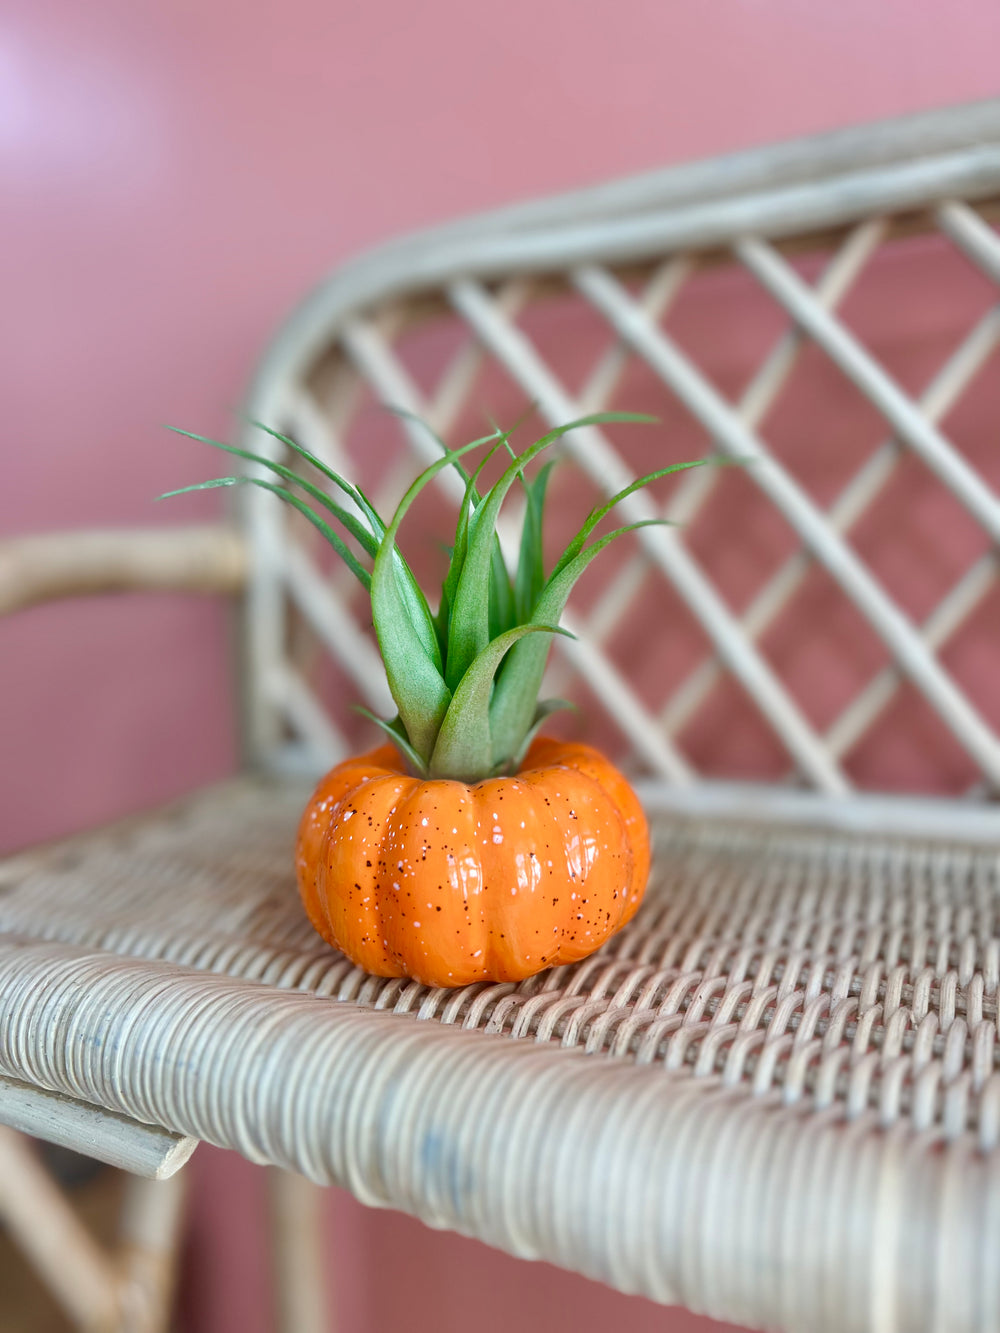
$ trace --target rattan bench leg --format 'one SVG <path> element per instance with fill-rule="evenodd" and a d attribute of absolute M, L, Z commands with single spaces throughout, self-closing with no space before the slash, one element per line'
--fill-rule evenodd
<path fill-rule="evenodd" d="M 0 1218 L 61 1306 L 79 1328 L 93 1332 L 116 1329 L 118 1322 L 118 1282 L 114 1264 L 84 1228 L 36 1156 L 28 1140 L 14 1131 L 0 1126 Z"/>
<path fill-rule="evenodd" d="M 163 1333 L 168 1328 L 185 1214 L 188 1172 L 182 1171 L 161 1182 L 134 1176 L 128 1178 L 121 1225 L 120 1282 L 123 1333 Z"/>
<path fill-rule="evenodd" d="M 275 1306 L 275 1324 L 279 1333 L 336 1333 L 336 1324 L 332 1321 L 324 1260 L 324 1244 L 322 1214 L 323 1190 L 301 1175 L 272 1168 L 269 1172 L 269 1206 Z"/>
<path fill-rule="evenodd" d="M 87 1333 L 163 1333 L 168 1323 L 185 1193 L 185 1173 L 181 1172 L 162 1182 L 132 1176 L 127 1183 L 122 1219 L 120 1249 L 108 1254 L 90 1235 L 35 1154 L 29 1138 L 0 1125 L 0 1219 L 74 1325 Z"/>

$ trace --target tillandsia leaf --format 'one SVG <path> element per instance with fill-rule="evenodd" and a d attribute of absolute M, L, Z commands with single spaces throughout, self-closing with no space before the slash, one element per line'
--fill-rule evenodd
<path fill-rule="evenodd" d="M 446 652 L 448 619 L 453 593 L 465 557 L 468 517 L 470 510 L 480 503 L 480 495 L 476 483 L 484 468 L 496 450 L 492 448 L 471 475 L 467 471 L 442 437 L 416 413 L 402 406 L 387 404 L 387 410 L 400 418 L 413 422 L 434 439 L 444 454 L 451 456 L 452 465 L 466 484 L 465 494 L 458 515 L 455 541 L 452 548 L 445 582 L 434 621 L 442 652 Z M 509 438 L 517 424 L 505 432 L 494 422 L 493 430 L 472 443 L 471 447 L 494 443 L 499 447 L 505 447 L 512 453 Z M 498 538 L 494 544 L 493 562 L 497 596 L 503 598 L 503 576 L 508 578 Z"/>
<path fill-rule="evenodd" d="M 501 765 L 511 763 L 519 750 L 522 738 L 533 723 L 535 704 L 544 673 L 549 643 L 531 640 L 515 646 L 496 685 L 490 711 L 490 727 L 493 740 L 493 763 Z M 627 525 L 604 536 L 574 558 L 567 566 L 551 575 L 535 607 L 532 619 L 557 624 L 573 586 L 592 560 L 614 541 L 627 533 L 646 526 L 662 526 L 665 520 L 651 519 Z"/>
<path fill-rule="evenodd" d="M 515 584 L 515 613 L 517 620 L 523 622 L 530 618 L 532 611 L 544 584 L 543 520 L 547 486 L 556 460 L 550 460 L 541 467 L 533 480 L 525 483 L 526 501 Z"/>
<path fill-rule="evenodd" d="M 378 545 L 385 531 L 385 523 L 361 487 L 348 481 L 327 464 L 323 459 L 298 442 L 292 437 L 279 432 L 257 420 L 250 420 L 250 424 L 284 445 L 314 468 L 351 499 L 361 513 L 366 518 Z"/>
<path fill-rule="evenodd" d="M 410 613 L 414 625 L 426 649 L 431 655 L 439 670 L 443 668 L 443 650 L 426 597 L 398 547 L 394 547 L 394 567 L 400 582 L 400 593 Z M 385 536 L 386 526 L 364 493 L 358 487 L 358 493 L 365 505 L 380 545 Z"/>
<path fill-rule="evenodd" d="M 386 410 L 401 418 L 415 423 L 434 439 L 443 452 L 452 454 L 452 464 L 464 481 L 468 481 L 469 475 L 464 467 L 457 459 L 445 440 L 418 414 L 402 406 L 385 404 Z M 517 456 L 509 442 L 510 438 L 523 422 L 532 409 L 532 404 L 506 432 L 495 421 L 490 433 L 473 442 L 469 447 L 482 446 L 495 440 L 508 450 L 512 458 Z M 478 492 L 473 490 L 473 502 L 478 503 L 479 497 Z M 482 470 L 482 465 L 476 469 L 477 476 Z"/>
<path fill-rule="evenodd" d="M 348 483 L 319 458 L 292 439 L 258 422 L 251 422 L 254 426 L 286 445 L 307 461 L 352 499 L 369 521 L 369 529 L 355 516 L 338 505 L 323 491 L 298 474 L 270 459 L 197 433 L 170 426 L 166 427 L 173 432 L 220 449 L 266 468 L 301 488 L 338 518 L 369 555 L 375 556 L 385 525 L 361 490 Z M 318 523 L 316 517 L 299 503 L 291 502 L 318 528 L 368 591 L 371 577 L 353 558 L 337 534 Z M 416 624 L 430 622 L 430 612 L 423 593 L 400 555 L 407 599 L 411 602 Z M 243 476 L 218 479 L 167 493 L 164 498 L 194 490 L 224 485 L 251 484 L 269 490 L 283 498 L 289 498 L 289 492 L 264 483 L 260 478 Z"/>
<path fill-rule="evenodd" d="M 557 625 L 537 623 L 518 626 L 502 634 L 488 644 L 474 659 L 456 690 L 441 725 L 428 768 L 431 778 L 448 778 L 468 782 L 477 781 L 488 775 L 491 767 L 490 704 L 494 677 L 503 658 L 518 641 L 529 635 L 558 634 L 573 637 Z"/>
<path fill-rule="evenodd" d="M 279 432 L 257 420 L 251 420 L 250 424 L 287 447 L 310 464 L 351 499 L 368 521 L 375 539 L 375 549 L 369 553 L 374 555 L 385 533 L 385 523 L 360 486 L 354 485 L 347 481 L 323 460 L 291 437 Z M 426 648 L 437 658 L 440 667 L 440 650 L 432 616 L 425 596 L 398 548 L 394 554 L 397 571 L 402 581 L 401 593 L 411 612 L 416 629 Z"/>
<path fill-rule="evenodd" d="M 471 476 L 456 457 L 452 457 L 452 464 L 466 483 L 465 497 L 459 511 L 455 540 L 437 614 L 434 622 L 442 652 L 446 652 L 450 609 L 456 585 L 465 557 L 469 512 L 481 502 L 476 483 L 483 469 L 498 448 L 505 447 L 512 457 L 517 457 L 510 443 L 510 437 L 520 424 L 520 420 L 505 432 L 495 422 L 492 432 L 473 442 L 473 447 L 496 441 L 496 448 L 490 451 Z M 510 579 L 499 541 L 495 534 L 491 559 L 490 632 L 494 636 L 512 625 L 515 620 L 514 604 Z M 446 454 L 450 452 L 445 440 L 414 412 L 399 406 L 387 405 L 387 410 L 404 419 L 414 422 L 433 438 Z"/>
<path fill-rule="evenodd" d="M 578 711 L 578 706 L 573 702 L 559 698 L 551 698 L 538 703 L 532 723 L 517 750 L 509 767 L 513 771 L 519 769 L 532 742 L 549 716 L 558 711 Z M 501 765 L 498 771 L 503 771 L 506 766 Z"/>
<path fill-rule="evenodd" d="M 448 567 L 443 585 L 438 617 L 439 633 L 443 634 L 445 649 L 447 645 L 447 632 L 451 606 L 467 550 L 469 514 L 480 498 L 475 484 L 476 476 L 471 477 L 461 469 L 466 484 L 456 523 L 455 540 L 450 552 Z M 477 474 L 485 463 L 484 459 Z"/>
<path fill-rule="evenodd" d="M 353 503 L 347 509 L 316 483 L 266 456 L 186 431 L 177 433 L 205 442 L 272 474 L 283 486 L 256 475 L 215 478 L 168 494 L 244 484 L 266 490 L 286 501 L 319 531 L 371 595 L 373 621 L 398 716 L 388 721 L 359 708 L 386 733 L 416 775 L 477 781 L 495 772 L 508 772 L 521 761 L 543 721 L 566 701 L 536 701 L 553 634 L 568 634 L 558 623 L 573 585 L 597 555 L 624 533 L 665 520 L 653 519 L 624 526 L 586 545 L 597 525 L 624 498 L 654 480 L 713 459 L 662 468 L 637 480 L 592 510 L 546 580 L 544 564 L 543 525 L 547 487 L 554 463 L 545 463 L 530 482 L 524 469 L 545 449 L 576 428 L 613 422 L 650 422 L 654 418 L 630 413 L 597 413 L 555 428 L 518 456 L 509 442 L 510 432 L 497 431 L 450 451 L 419 473 L 386 525 L 362 489 L 347 482 L 307 448 L 258 421 L 255 425 L 306 461 Z M 446 467 L 456 467 L 466 484 L 438 614 L 434 617 L 396 542 L 400 526 L 413 502 L 433 477 Z M 526 499 L 517 570 L 513 581 L 500 552 L 497 527 L 501 507 L 516 479 L 524 486 Z M 477 488 L 485 466 L 500 448 L 512 455 L 497 481 L 482 496 Z M 375 562 L 370 575 L 327 519 L 332 518 Z M 484 444 L 491 446 L 471 476 L 459 460 Z"/>
<path fill-rule="evenodd" d="M 557 572 L 572 560 L 579 553 L 590 534 L 600 521 L 623 500 L 636 491 L 661 478 L 688 469 L 721 462 L 727 463 L 735 460 L 710 458 L 705 458 L 672 465 L 647 474 L 635 480 L 611 498 L 591 510 L 577 534 L 565 549 L 553 572 Z M 663 524 L 670 524 L 669 520 L 663 519 Z"/>
<path fill-rule="evenodd" d="M 451 455 L 451 462 L 465 481 L 468 480 L 468 474 L 444 439 L 418 414 L 402 406 L 390 404 L 384 404 L 387 411 L 403 419 L 408 420 L 420 426 L 439 446 L 444 454 Z M 469 449 L 486 444 L 504 434 L 506 434 L 495 424 L 490 433 L 469 444 Z M 507 435 L 513 432 L 508 430 Z"/>
<path fill-rule="evenodd" d="M 321 458 L 293 438 L 274 429 L 256 419 L 247 419 L 248 423 L 265 434 L 279 442 L 307 462 L 352 500 L 359 509 L 368 519 L 374 533 L 378 536 L 380 527 L 384 532 L 384 524 L 360 488 L 350 483 Z"/>
<path fill-rule="evenodd" d="M 408 761 L 416 776 L 427 777 L 427 764 L 410 744 L 401 721 L 398 717 L 389 722 L 362 705 L 354 705 L 354 711 L 366 717 L 385 732 L 391 741 Z"/>
<path fill-rule="evenodd" d="M 400 586 L 395 556 L 397 531 L 412 503 L 432 478 L 452 461 L 450 453 L 424 469 L 403 496 L 381 541 L 372 572 L 371 591 L 373 621 L 389 686 L 409 742 L 423 761 L 429 757 L 452 696 L 442 674 L 436 634 L 430 650 L 412 619 Z M 478 446 L 475 442 L 454 452 L 461 455 Z"/>
<path fill-rule="evenodd" d="M 268 458 L 229 444 L 173 426 L 167 426 L 174 433 L 204 443 L 267 469 L 288 482 L 299 487 L 337 518 L 359 543 L 369 556 L 374 557 L 378 549 L 379 539 L 377 534 L 357 517 L 338 504 L 324 491 L 291 469 Z"/>
<path fill-rule="evenodd" d="M 510 575 L 498 541 L 495 541 L 491 552 L 489 602 L 489 633 L 491 639 L 513 627 L 516 622 L 515 601 Z"/>
<path fill-rule="evenodd" d="M 451 693 L 433 656 L 428 653 L 411 619 L 393 567 L 391 548 L 385 547 L 386 555 L 381 565 L 377 557 L 371 588 L 374 624 L 389 687 L 410 741 L 422 760 L 428 757 L 451 698 Z"/>
<path fill-rule="evenodd" d="M 298 510 L 325 538 L 367 591 L 371 589 L 371 575 L 359 562 L 336 531 L 332 528 L 302 500 L 287 489 L 259 478 L 247 476 L 233 476 L 213 479 L 165 493 L 159 499 L 171 498 L 178 495 L 225 486 L 251 485 L 275 494 Z"/>
<path fill-rule="evenodd" d="M 156 497 L 157 501 L 167 499 L 186 494 L 218 488 L 235 486 L 245 482 L 246 478 L 234 476 L 227 476 L 207 480 L 202 482 L 188 485 L 165 492 Z"/>
<path fill-rule="evenodd" d="M 501 448 L 508 447 L 509 433 L 497 431 L 480 443 L 493 441 L 493 445 L 470 476 L 460 463 L 455 464 L 466 481 L 466 487 L 456 524 L 456 534 L 442 593 L 436 625 L 444 647 L 446 666 L 446 679 L 452 689 L 461 678 L 447 670 L 447 650 L 452 606 L 467 554 L 470 517 L 483 502 L 476 485 L 485 467 Z M 484 593 L 491 607 L 498 598 L 506 611 L 510 610 L 503 585 L 505 579 L 509 589 L 509 579 L 498 538 L 494 530 L 491 557 L 490 575 L 494 585 Z"/>
<path fill-rule="evenodd" d="M 510 488 L 528 463 L 566 434 L 583 426 L 616 422 L 653 422 L 653 417 L 628 413 L 599 413 L 575 420 L 552 430 L 516 458 L 504 472 L 469 518 L 468 548 L 450 607 L 446 669 L 448 684 L 454 689 L 474 659 L 489 642 L 489 602 L 488 591 L 492 550 L 500 508 Z"/>

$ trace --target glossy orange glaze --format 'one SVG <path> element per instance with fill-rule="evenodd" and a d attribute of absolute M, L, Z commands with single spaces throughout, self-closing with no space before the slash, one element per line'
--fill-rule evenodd
<path fill-rule="evenodd" d="M 299 829 L 296 856 L 298 882 L 305 909 L 318 933 L 368 972 L 384 976 L 407 976 L 434 986 L 458 986 L 478 980 L 517 981 L 552 965 L 579 960 L 592 952 L 634 915 L 644 892 L 649 869 L 649 829 L 637 797 L 622 775 L 596 749 L 542 738 L 534 741 L 518 774 L 468 785 L 449 780 L 421 780 L 406 773 L 396 749 L 390 744 L 340 764 L 323 777 L 305 811 Z"/>

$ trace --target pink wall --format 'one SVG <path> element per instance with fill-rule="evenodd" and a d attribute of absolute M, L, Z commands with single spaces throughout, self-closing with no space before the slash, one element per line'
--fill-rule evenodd
<path fill-rule="evenodd" d="M 215 512 L 211 497 L 161 512 L 150 497 L 204 468 L 203 456 L 159 429 L 165 419 L 223 433 L 255 359 L 277 321 L 323 271 L 373 241 L 460 213 L 695 156 L 999 92 L 1000 9 L 990 0 L 896 0 L 811 4 L 796 0 L 718 0 L 717 4 L 633 0 L 587 7 L 568 0 L 512 0 L 500 9 L 444 0 L 417 5 L 177 0 L 136 5 L 123 0 L 13 0 L 0 26 L 0 172 L 5 183 L 0 272 L 7 328 L 0 368 L 6 428 L 0 530 L 8 534 L 72 525 L 170 523 Z M 0 846 L 13 847 L 146 805 L 232 770 L 235 744 L 226 682 L 226 617 L 217 606 L 167 598 L 37 610 L 2 625 Z M 331 1195 L 331 1265 L 346 1308 L 340 1327 L 365 1333 L 405 1318 L 412 1333 L 477 1328 L 707 1328 L 542 1267 L 524 1265 Z M 206 1151 L 195 1163 L 197 1251 L 186 1286 L 189 1330 L 265 1330 L 256 1173 L 236 1160 Z"/>

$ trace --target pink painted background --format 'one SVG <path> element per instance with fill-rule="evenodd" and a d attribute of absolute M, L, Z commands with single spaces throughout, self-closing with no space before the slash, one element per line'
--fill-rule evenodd
<path fill-rule="evenodd" d="M 667 163 L 861 121 L 999 94 L 1000 9 L 990 0 L 864 0 L 822 6 L 798 0 L 630 0 L 586 6 L 567 0 L 512 0 L 501 8 L 441 0 L 325 4 L 315 0 L 238 4 L 233 0 L 61 0 L 13 0 L 0 21 L 0 280 L 4 309 L 0 384 L 4 415 L 0 529 L 5 535 L 78 525 L 168 523 L 216 512 L 211 497 L 164 512 L 150 497 L 204 470 L 204 455 L 161 431 L 163 420 L 223 434 L 256 358 L 280 318 L 325 270 L 379 239 L 481 208 Z M 0 846 L 15 847 L 139 808 L 231 772 L 235 763 L 224 611 L 211 603 L 159 597 L 35 610 L 0 625 Z M 371 1333 L 405 1322 L 411 1333 L 506 1329 L 709 1329 L 707 1322 L 624 1297 L 540 1265 L 522 1264 L 330 1192 L 328 1253 L 344 1331 Z M 196 1203 L 184 1283 L 185 1330 L 259 1333 L 268 1328 L 259 1173 L 234 1158 L 203 1149 L 193 1165 Z"/>

